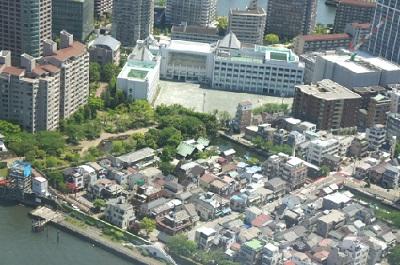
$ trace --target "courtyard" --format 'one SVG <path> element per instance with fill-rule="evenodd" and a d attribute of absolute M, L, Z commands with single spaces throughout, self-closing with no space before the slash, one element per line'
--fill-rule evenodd
<path fill-rule="evenodd" d="M 155 106 L 163 104 L 169 105 L 174 104 L 179 104 L 185 107 L 193 109 L 196 111 L 210 113 L 216 110 L 220 111 L 227 111 L 232 116 L 235 114 L 238 103 L 245 100 L 252 102 L 254 107 L 260 106 L 266 103 L 285 103 L 291 105 L 294 98 L 285 98 L 268 96 L 253 94 L 206 89 L 202 88 L 199 84 L 168 81 L 160 80 L 159 85 L 159 91 L 157 97 L 154 102 Z"/>

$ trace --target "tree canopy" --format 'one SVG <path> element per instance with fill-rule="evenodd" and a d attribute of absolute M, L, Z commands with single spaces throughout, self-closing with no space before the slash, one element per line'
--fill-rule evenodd
<path fill-rule="evenodd" d="M 280 41 L 279 36 L 275 34 L 271 33 L 266 35 L 265 34 L 264 39 L 265 43 L 268 45 L 278 44 Z"/>
<path fill-rule="evenodd" d="M 166 244 L 166 247 L 167 245 L 169 251 L 174 254 L 183 256 L 187 257 L 191 257 L 195 252 L 197 248 L 197 246 L 195 242 L 188 239 L 187 235 L 181 233 L 174 236 L 170 237 Z"/>

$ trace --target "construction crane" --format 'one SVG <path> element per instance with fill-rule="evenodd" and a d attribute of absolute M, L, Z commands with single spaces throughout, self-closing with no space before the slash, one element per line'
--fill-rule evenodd
<path fill-rule="evenodd" d="M 385 23 L 386 19 L 384 16 L 377 25 L 371 29 L 371 30 L 368 34 L 361 38 L 361 39 L 358 43 L 353 46 L 351 42 L 349 47 L 352 52 L 350 60 L 353 61 L 354 61 L 357 54 L 357 52 L 361 46 L 365 44 L 373 35 L 374 34 L 378 32 L 378 31 L 382 26 Z"/>

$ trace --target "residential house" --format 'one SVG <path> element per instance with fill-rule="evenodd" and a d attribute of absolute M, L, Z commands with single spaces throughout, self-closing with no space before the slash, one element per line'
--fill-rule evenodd
<path fill-rule="evenodd" d="M 202 228 L 198 228 L 195 233 L 195 241 L 200 249 L 203 249 L 208 250 L 213 245 L 215 237 L 216 237 L 217 233 L 217 232 L 215 229 L 206 227 L 200 227 Z"/>
<path fill-rule="evenodd" d="M 200 195 L 198 199 L 195 202 L 196 208 L 196 212 L 197 210 L 198 214 L 202 220 L 208 220 L 217 218 L 225 215 L 230 214 L 231 211 L 230 206 L 230 201 L 218 195 L 211 192 L 207 192 Z"/>
<path fill-rule="evenodd" d="M 332 210 L 327 214 L 317 219 L 317 228 L 316 233 L 321 236 L 326 237 L 331 230 L 335 230 L 343 226 L 345 221 L 345 214 L 342 212 L 338 210 Z"/>
<path fill-rule="evenodd" d="M 156 159 L 155 150 L 147 147 L 118 157 L 112 157 L 112 162 L 113 166 L 121 167 L 135 166 L 139 168 L 143 168 L 152 164 L 156 161 Z"/>
<path fill-rule="evenodd" d="M 193 218 L 188 212 L 187 210 L 183 209 L 182 210 L 176 211 L 172 211 L 168 214 L 160 218 L 157 218 L 157 226 L 158 230 L 162 231 L 169 235 L 175 235 L 178 233 L 188 230 L 195 225 L 196 221 Z"/>
<path fill-rule="evenodd" d="M 242 245 L 240 249 L 239 257 L 241 264 L 246 264 L 250 265 L 258 263 L 261 259 L 261 254 L 264 246 L 263 242 L 257 239 L 253 239 L 253 240 L 247 242 Z"/>
<path fill-rule="evenodd" d="M 135 215 L 134 210 L 132 205 L 128 203 L 124 197 L 117 197 L 119 198 L 114 198 L 107 201 L 107 204 L 105 212 L 105 219 L 112 224 L 117 226 L 123 229 L 127 229 L 131 223 L 135 220 Z"/>

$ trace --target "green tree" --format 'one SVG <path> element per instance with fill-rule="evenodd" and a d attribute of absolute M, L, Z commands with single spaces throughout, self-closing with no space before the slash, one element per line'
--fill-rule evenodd
<path fill-rule="evenodd" d="M 315 27 L 313 33 L 316 34 L 329 34 L 329 27 L 328 29 L 325 25 L 318 23 Z"/>
<path fill-rule="evenodd" d="M 394 154 L 395 158 L 396 157 L 400 156 L 400 142 L 399 140 L 396 144 Z"/>
<path fill-rule="evenodd" d="M 62 134 L 58 132 L 45 131 L 41 131 L 36 134 L 35 137 L 37 141 L 38 147 L 46 152 L 46 154 L 50 155 L 51 156 L 58 156 L 61 154 L 65 147 L 65 140 Z"/>
<path fill-rule="evenodd" d="M 230 124 L 229 123 L 232 119 L 231 114 L 230 116 L 229 112 L 225 111 L 220 111 L 222 112 L 218 112 L 217 115 L 219 122 L 222 127 L 226 127 Z"/>
<path fill-rule="evenodd" d="M 393 249 L 392 249 L 390 254 L 388 256 L 388 261 L 390 265 L 398 265 L 400 260 L 400 245 L 398 245 Z"/>
<path fill-rule="evenodd" d="M 280 41 L 279 36 L 275 34 L 271 34 L 273 33 L 269 34 L 268 34 L 264 36 L 264 40 L 267 45 L 269 45 L 278 44 Z"/>
<path fill-rule="evenodd" d="M 173 127 L 167 127 L 160 130 L 158 141 L 158 145 L 160 146 L 164 146 L 169 145 L 167 146 L 177 147 L 183 139 L 182 135 L 180 131 Z"/>
<path fill-rule="evenodd" d="M 161 162 L 159 166 L 159 168 L 162 172 L 165 175 L 169 175 L 173 173 L 175 169 L 175 167 L 169 162 Z"/>
<path fill-rule="evenodd" d="M 99 210 L 104 207 L 106 206 L 106 201 L 102 199 L 97 198 L 99 199 L 95 199 L 93 203 L 94 207 L 98 210 Z"/>
<path fill-rule="evenodd" d="M 147 236 L 153 231 L 154 231 L 156 227 L 156 223 L 154 219 L 151 219 L 147 217 L 144 217 L 140 222 L 140 228 L 145 230 Z"/>
<path fill-rule="evenodd" d="M 328 166 L 324 165 L 323 164 L 320 168 L 320 172 L 322 176 L 328 176 L 330 172 L 330 170 Z"/>
<path fill-rule="evenodd" d="M 168 248 L 169 252 L 173 253 L 171 254 L 179 255 L 187 257 L 191 257 L 195 252 L 197 250 L 197 246 L 195 242 L 188 239 L 187 235 L 181 233 L 174 236 L 170 237 L 166 244 Z"/>
<path fill-rule="evenodd" d="M 100 77 L 101 69 L 100 65 L 98 63 L 92 62 L 89 66 L 89 76 L 90 82 L 96 82 L 100 81 Z"/>
<path fill-rule="evenodd" d="M 162 162 L 168 162 L 173 160 L 176 154 L 176 147 L 172 146 L 167 146 L 165 147 L 164 147 L 160 157 Z"/>
<path fill-rule="evenodd" d="M 0 133 L 6 136 L 19 133 L 21 132 L 21 130 L 20 126 L 4 120 L 0 120 Z"/>
<path fill-rule="evenodd" d="M 110 82 L 113 77 L 115 78 L 117 76 L 118 72 L 118 67 L 112 63 L 106 63 L 102 68 L 101 76 L 102 80 L 102 81 L 106 82 Z"/>
<path fill-rule="evenodd" d="M 219 35 L 224 36 L 226 35 L 228 26 L 228 18 L 224 16 L 222 16 L 217 18 L 217 26 Z"/>

